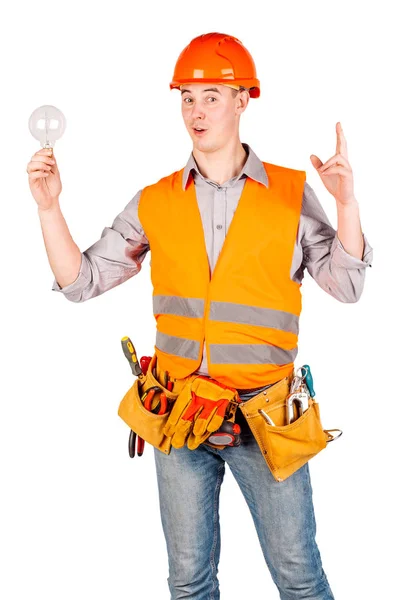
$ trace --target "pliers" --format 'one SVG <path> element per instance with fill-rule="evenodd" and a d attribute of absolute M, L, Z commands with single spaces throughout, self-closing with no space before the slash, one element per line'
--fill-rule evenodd
<path fill-rule="evenodd" d="M 141 398 L 144 408 L 149 411 L 161 415 L 166 413 L 168 408 L 168 400 L 165 391 L 161 393 L 159 401 L 156 406 L 152 408 L 153 397 L 157 391 L 161 391 L 161 388 L 157 386 L 153 386 L 146 391 Z M 132 459 L 135 455 L 135 451 L 136 439 L 137 439 L 137 455 L 141 457 L 144 451 L 145 440 L 139 436 L 131 429 L 129 440 L 129 454 Z"/>

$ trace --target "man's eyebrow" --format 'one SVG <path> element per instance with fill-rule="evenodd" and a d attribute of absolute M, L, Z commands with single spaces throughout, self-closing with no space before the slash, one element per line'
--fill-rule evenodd
<path fill-rule="evenodd" d="M 214 88 L 209 88 L 202 90 L 203 93 L 208 91 L 212 91 L 221 94 L 221 93 L 217 88 L 213 87 Z M 181 89 L 181 94 L 182 94 L 186 92 L 192 93 L 191 92 L 189 89 Z"/>

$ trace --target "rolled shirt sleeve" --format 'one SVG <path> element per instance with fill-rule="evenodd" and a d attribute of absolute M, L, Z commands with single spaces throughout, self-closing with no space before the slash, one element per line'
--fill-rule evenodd
<path fill-rule="evenodd" d="M 345 250 L 312 188 L 306 181 L 304 189 L 302 214 L 303 218 L 302 222 L 303 228 L 301 242 L 303 253 L 303 265 L 321 288 L 339 301 L 350 303 L 358 301 L 362 293 L 365 280 L 366 266 L 372 266 L 373 250 L 363 232 L 364 248 L 362 259 L 352 256 Z"/>
<path fill-rule="evenodd" d="M 66 298 L 73 302 L 81 302 L 97 296 L 119 285 L 138 273 L 141 269 L 141 265 L 150 247 L 138 217 L 138 205 L 142 189 L 133 198 L 115 218 L 111 227 L 104 227 L 100 239 L 81 253 L 81 266 L 77 277 L 74 282 L 62 288 L 55 279 L 51 290 L 63 293 Z"/>

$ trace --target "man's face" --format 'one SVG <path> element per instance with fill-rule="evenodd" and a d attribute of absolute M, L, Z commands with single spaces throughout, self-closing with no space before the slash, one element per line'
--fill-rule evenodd
<path fill-rule="evenodd" d="M 234 136 L 238 135 L 239 119 L 247 103 L 246 98 L 247 92 L 239 93 L 234 97 L 232 88 L 214 83 L 189 83 L 181 87 L 181 110 L 185 125 L 193 142 L 193 147 L 203 152 L 212 152 L 224 146 Z M 194 130 L 196 126 L 203 128 L 205 131 L 198 133 Z"/>

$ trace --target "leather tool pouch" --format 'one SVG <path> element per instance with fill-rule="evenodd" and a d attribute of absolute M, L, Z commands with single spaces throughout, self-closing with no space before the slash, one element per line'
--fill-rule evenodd
<path fill-rule="evenodd" d="M 283 481 L 295 472 L 310 459 L 326 447 L 327 442 L 337 439 L 328 432 L 331 430 L 324 430 L 321 423 L 319 405 L 313 398 L 309 398 L 308 409 L 292 423 L 286 425 L 286 399 L 290 392 L 290 384 L 295 373 L 293 373 L 251 399 L 239 404 L 240 409 L 245 417 L 272 474 L 276 481 Z M 269 425 L 259 411 L 261 408 L 272 420 L 275 425 Z"/>
<path fill-rule="evenodd" d="M 191 381 L 190 377 L 183 380 L 175 380 L 172 392 L 165 388 L 153 375 L 153 369 L 156 364 L 156 354 L 154 354 L 148 368 L 146 375 L 141 379 L 137 378 L 124 396 L 119 405 L 118 414 L 131 429 L 139 436 L 147 442 L 166 454 L 170 454 L 171 444 L 171 438 L 164 435 L 163 429 L 168 419 L 172 405 L 179 393 L 187 383 Z M 157 405 L 161 393 L 165 391 L 169 404 L 169 408 L 166 413 L 159 415 L 157 413 L 148 411 L 143 405 L 141 398 L 146 391 L 154 386 L 158 386 L 161 390 L 156 392 L 151 406 Z"/>

